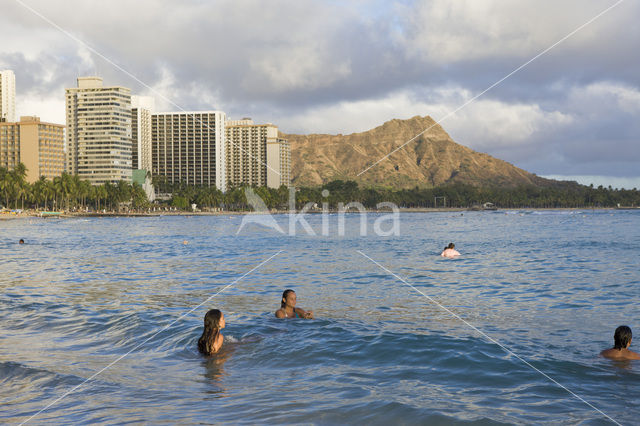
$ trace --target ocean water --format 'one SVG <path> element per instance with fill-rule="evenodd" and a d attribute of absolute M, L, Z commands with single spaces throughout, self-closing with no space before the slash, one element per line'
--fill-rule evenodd
<path fill-rule="evenodd" d="M 243 216 L 58 219 L 19 219 L 0 221 L 0 423 L 19 424 L 147 423 L 152 424 L 271 423 L 342 424 L 521 424 L 540 423 L 585 424 L 636 423 L 640 415 L 640 361 L 617 363 L 597 357 L 600 351 L 612 345 L 614 328 L 625 323 L 640 335 L 640 211 L 582 211 L 486 212 L 401 214 L 399 236 L 375 236 L 372 224 L 383 215 L 366 216 L 367 235 L 360 235 L 361 215 L 346 215 L 344 236 L 340 235 L 337 215 L 329 216 L 328 235 L 323 235 L 320 215 L 305 216 L 318 235 L 310 235 L 299 225 L 295 237 L 250 223 L 237 235 Z M 219 354 L 206 358 L 196 348 L 206 310 L 219 307 L 226 316 L 225 343 Z M 314 310 L 317 320 L 276 320 L 274 314 L 284 288 L 295 289 L 299 307 Z M 463 256 L 453 261 L 440 258 L 440 250 L 452 240 Z M 286 215 L 275 218 L 287 230 Z"/>

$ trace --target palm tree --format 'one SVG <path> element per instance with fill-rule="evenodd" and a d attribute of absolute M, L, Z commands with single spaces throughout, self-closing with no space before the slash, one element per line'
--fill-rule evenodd
<path fill-rule="evenodd" d="M 45 209 L 48 208 L 48 201 L 49 199 L 53 200 L 55 197 L 55 187 L 53 181 L 47 180 L 46 183 L 43 193 L 44 197 Z M 52 204 L 52 208 L 53 210 L 53 206 Z"/>
<path fill-rule="evenodd" d="M 40 203 L 45 201 L 45 192 L 47 184 L 47 180 L 44 176 L 40 176 L 40 177 L 32 186 L 32 192 L 33 200 L 36 205 L 36 209 L 39 209 Z M 46 209 L 46 204 L 45 207 Z"/>
<path fill-rule="evenodd" d="M 15 194 L 15 207 L 17 210 L 18 198 L 20 198 L 22 202 L 22 207 L 24 210 L 24 197 L 28 195 L 28 184 L 25 179 L 27 171 L 26 166 L 22 163 L 18 163 L 15 167 L 9 174 L 9 178 L 11 190 L 12 193 Z"/>
<path fill-rule="evenodd" d="M 66 209 L 69 210 L 69 198 L 71 194 L 72 186 L 72 180 L 70 175 L 65 172 L 63 172 L 61 176 L 54 178 L 53 183 L 56 195 L 56 204 L 60 205 L 64 199 L 66 202 Z M 60 203 L 58 203 L 58 199 L 60 199 Z"/>
<path fill-rule="evenodd" d="M 78 180 L 77 187 L 77 194 L 81 199 L 81 205 L 83 209 L 86 208 L 86 198 L 90 195 L 92 187 L 90 183 L 91 182 L 89 182 L 85 180 Z"/>
<path fill-rule="evenodd" d="M 5 207 L 7 207 L 9 203 L 9 193 L 11 185 L 10 176 L 9 172 L 5 167 L 0 167 L 0 190 L 3 194 L 5 199 Z"/>
<path fill-rule="evenodd" d="M 121 180 L 116 184 L 118 200 L 119 203 L 130 202 L 132 198 L 132 184 L 127 182 L 123 180 Z"/>
<path fill-rule="evenodd" d="M 66 202 L 66 210 L 68 211 L 70 208 L 70 201 L 71 197 L 76 195 L 76 191 L 74 178 L 75 177 L 65 172 L 62 172 L 60 183 L 61 189 L 61 194 L 64 198 Z"/>
<path fill-rule="evenodd" d="M 92 189 L 92 193 L 93 193 L 92 197 L 96 202 L 96 206 L 98 211 L 101 210 L 101 200 L 105 200 L 105 208 L 106 206 L 106 200 L 108 197 L 108 193 L 107 189 L 106 184 L 102 184 L 104 185 L 97 186 L 93 186 Z"/>

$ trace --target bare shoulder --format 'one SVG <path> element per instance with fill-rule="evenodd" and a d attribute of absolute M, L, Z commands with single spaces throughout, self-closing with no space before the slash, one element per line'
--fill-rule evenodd
<path fill-rule="evenodd" d="M 636 360 L 640 359 L 640 354 L 637 353 L 629 350 L 627 351 L 629 354 L 629 359 L 633 359 Z"/>
<path fill-rule="evenodd" d="M 608 359 L 617 360 L 640 360 L 640 354 L 629 350 L 623 349 L 622 351 L 617 349 L 612 348 L 601 351 L 600 355 Z"/>
<path fill-rule="evenodd" d="M 285 314 L 283 309 L 281 308 L 275 312 L 275 316 L 278 318 L 285 318 Z"/>
<path fill-rule="evenodd" d="M 612 349 L 607 349 L 602 351 L 601 350 L 600 356 L 604 357 L 605 358 L 614 359 L 618 357 L 616 352 L 619 352 Z"/>

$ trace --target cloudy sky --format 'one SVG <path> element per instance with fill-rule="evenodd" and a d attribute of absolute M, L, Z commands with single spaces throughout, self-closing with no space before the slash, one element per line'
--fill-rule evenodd
<path fill-rule="evenodd" d="M 76 76 L 101 75 L 107 85 L 129 86 L 135 94 L 154 96 L 158 110 L 223 110 L 231 118 L 251 117 L 258 122 L 275 122 L 286 133 L 349 133 L 367 130 L 390 119 L 429 115 L 439 121 L 457 142 L 505 160 L 534 173 L 620 187 L 640 187 L 640 24 L 640 2 L 636 0 L 527 0 L 321 1 L 299 0 L 188 0 L 182 1 L 0 0 L 0 69 L 12 69 L 16 75 L 18 115 L 38 115 L 49 121 L 64 123 L 64 88 L 76 86 Z M 455 110 L 613 5 L 614 7 L 452 115 Z"/>

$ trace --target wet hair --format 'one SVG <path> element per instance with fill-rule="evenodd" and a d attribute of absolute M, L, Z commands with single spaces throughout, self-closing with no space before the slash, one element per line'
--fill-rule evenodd
<path fill-rule="evenodd" d="M 24 244 L 24 239 L 20 239 L 19 242 L 19 244 Z"/>
<path fill-rule="evenodd" d="M 632 331 L 627 325 L 623 325 L 618 327 L 615 331 L 614 336 L 614 348 L 619 350 L 626 349 L 627 345 L 628 345 L 632 338 Z"/>
<path fill-rule="evenodd" d="M 449 249 L 453 249 L 455 248 L 455 244 L 452 242 L 446 247 Z"/>
<path fill-rule="evenodd" d="M 286 289 L 283 293 L 282 295 L 281 308 L 284 308 L 286 305 L 284 301 L 290 292 L 291 293 L 295 293 L 295 291 L 291 289 Z"/>
<path fill-rule="evenodd" d="M 205 355 L 211 355 L 214 351 L 214 344 L 220 332 L 220 321 L 222 317 L 222 312 L 217 309 L 211 309 L 204 315 L 204 329 L 202 335 L 198 341 L 198 350 Z"/>

